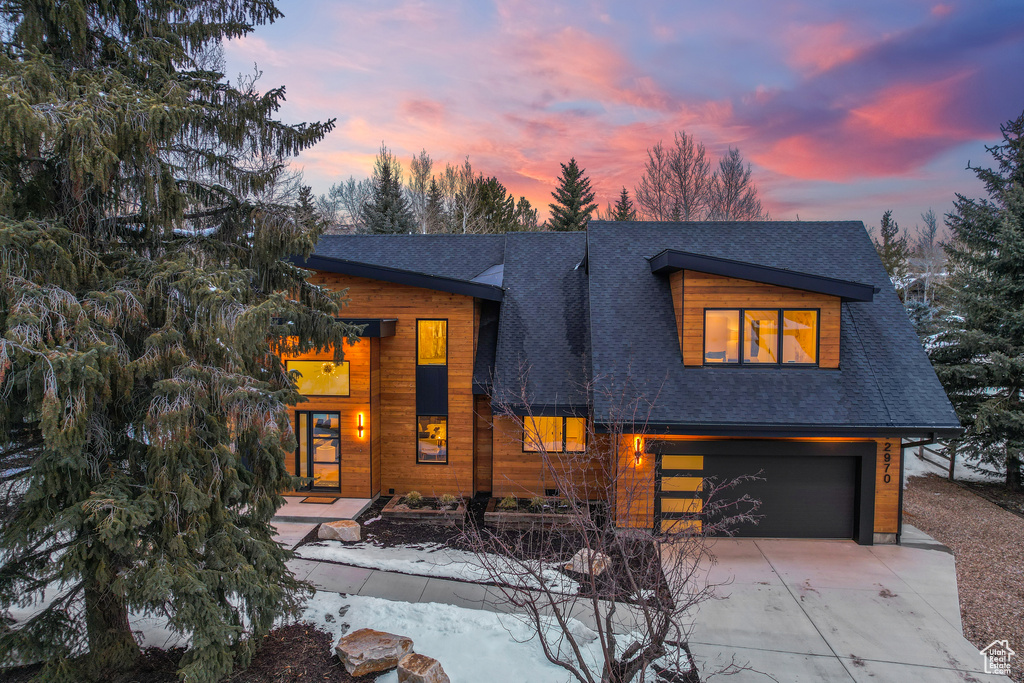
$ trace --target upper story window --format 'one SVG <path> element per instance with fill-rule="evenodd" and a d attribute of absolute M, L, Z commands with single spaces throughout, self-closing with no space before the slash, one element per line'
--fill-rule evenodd
<path fill-rule="evenodd" d="M 447 320 L 417 320 L 417 365 L 447 365 Z"/>
<path fill-rule="evenodd" d="M 348 397 L 350 393 L 350 370 L 348 361 L 337 363 L 320 360 L 286 360 L 285 365 L 288 371 L 298 371 L 297 385 L 299 393 L 306 396 Z"/>
<path fill-rule="evenodd" d="M 586 419 L 575 417 L 525 417 L 524 422 L 523 450 L 527 452 L 538 452 L 543 451 L 551 453 L 564 452 L 582 452 L 586 450 Z"/>
<path fill-rule="evenodd" d="M 762 365 L 795 364 L 814 365 L 818 360 L 818 343 L 819 313 L 818 309 L 704 309 L 704 364 L 758 364 Z"/>

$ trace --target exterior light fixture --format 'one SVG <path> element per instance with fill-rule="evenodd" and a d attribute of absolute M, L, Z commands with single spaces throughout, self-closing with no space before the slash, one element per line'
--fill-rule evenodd
<path fill-rule="evenodd" d="M 363 436 L 364 428 L 363 414 L 358 412 L 357 417 L 357 433 L 360 438 L 364 437 Z"/>
<path fill-rule="evenodd" d="M 644 444 L 642 436 L 636 436 L 634 439 L 634 450 L 635 462 L 638 467 L 642 463 L 642 459 L 644 448 Z"/>

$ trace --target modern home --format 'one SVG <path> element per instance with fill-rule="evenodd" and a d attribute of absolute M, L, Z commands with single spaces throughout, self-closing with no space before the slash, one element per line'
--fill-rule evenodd
<path fill-rule="evenodd" d="M 363 326 L 360 341 L 344 347 L 345 362 L 335 365 L 332 352 L 285 358 L 307 400 L 294 408 L 299 447 L 291 471 L 310 480 L 313 492 L 364 498 L 417 490 L 426 495 L 556 495 L 539 454 L 571 459 L 573 479 L 598 492 L 609 475 L 600 458 L 612 458 L 635 476 L 615 478 L 610 502 L 618 525 L 666 529 L 693 523 L 705 479 L 760 473 L 749 492 L 762 502 L 760 523 L 738 529 L 741 536 L 851 538 L 863 544 L 899 542 L 904 439 L 920 442 L 959 433 L 960 426 L 861 222 L 592 222 L 586 232 L 467 235 L 325 236 L 309 259 L 295 259 L 319 286 L 348 291 L 344 319 Z M 619 482 L 647 481 L 639 496 L 615 496 Z M 643 408 L 624 419 L 623 401 Z"/>

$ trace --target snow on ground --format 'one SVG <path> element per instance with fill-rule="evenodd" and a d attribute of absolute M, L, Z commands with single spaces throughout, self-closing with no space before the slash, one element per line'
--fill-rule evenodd
<path fill-rule="evenodd" d="M 453 579 L 481 583 L 493 582 L 490 574 L 474 553 L 448 548 L 439 544 L 408 545 L 389 547 L 381 547 L 370 543 L 346 544 L 330 541 L 300 546 L 296 551 L 297 556 L 307 559 L 331 561 L 364 568 L 377 569 L 421 576 Z M 556 591 L 566 594 L 576 594 L 579 590 L 579 584 L 551 566 L 543 570 L 544 581 Z M 509 561 L 498 556 L 489 555 L 487 563 L 494 567 Z M 522 587 L 539 588 L 539 583 L 534 579 L 528 577 Z"/>
<path fill-rule="evenodd" d="M 343 596 L 335 593 L 319 592 L 309 601 L 302 620 L 330 633 L 336 640 L 344 634 L 342 624 L 348 624 L 348 633 L 361 628 L 371 628 L 412 638 L 415 652 L 438 659 L 453 683 L 467 683 L 486 680 L 490 683 L 560 683 L 569 679 L 569 673 L 546 660 L 535 632 L 521 616 L 462 608 L 444 604 L 400 602 L 365 596 Z M 601 660 L 600 642 L 594 632 L 576 619 L 569 619 L 576 642 L 592 665 Z M 397 683 L 397 670 L 376 678 L 377 683 Z M 547 638 L 554 645 L 557 640 L 554 629 Z"/>
<path fill-rule="evenodd" d="M 904 449 L 904 489 L 910 477 L 918 477 L 933 473 L 943 477 L 948 477 L 948 471 L 946 467 L 940 467 L 917 456 L 917 447 Z M 1003 477 L 978 472 L 967 468 L 959 458 L 955 464 L 954 479 L 962 481 L 999 481 Z M 926 452 L 926 457 L 937 462 L 943 462 L 936 455 Z M 941 443 L 929 447 L 941 451 Z"/>

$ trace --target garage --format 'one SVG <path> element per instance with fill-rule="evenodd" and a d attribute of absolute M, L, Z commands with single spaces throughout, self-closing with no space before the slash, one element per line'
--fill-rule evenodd
<path fill-rule="evenodd" d="M 735 500 L 746 494 L 761 502 L 758 524 L 747 523 L 735 528 L 735 535 L 743 537 L 814 538 L 851 538 L 867 544 L 872 541 L 875 448 L 872 442 L 737 440 L 661 441 L 654 448 L 658 458 L 656 512 L 659 527 L 665 531 L 700 525 L 697 520 L 709 521 L 703 508 L 706 484 L 732 480 L 743 475 L 757 475 L 757 480 L 745 482 L 719 495 L 721 500 Z"/>

